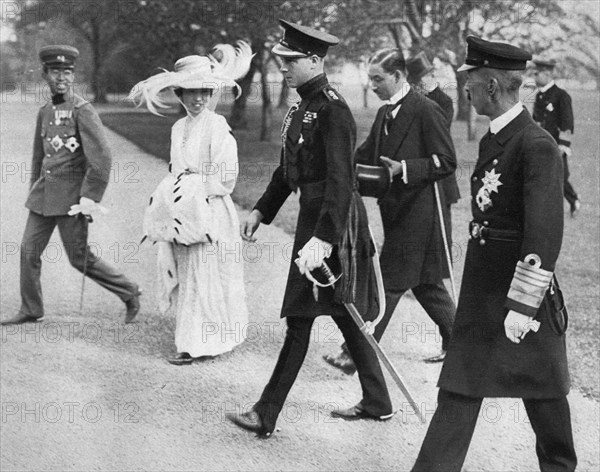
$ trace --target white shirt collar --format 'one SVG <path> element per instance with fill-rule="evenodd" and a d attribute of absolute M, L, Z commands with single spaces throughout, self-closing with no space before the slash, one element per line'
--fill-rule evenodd
<path fill-rule="evenodd" d="M 388 103 L 386 104 L 391 104 L 391 105 L 395 104 L 406 96 L 410 90 L 410 87 L 404 87 L 404 86 L 386 102 Z M 401 105 L 393 109 L 392 113 L 392 117 L 395 118 L 398 112 L 401 107 Z"/>
<path fill-rule="evenodd" d="M 553 80 L 552 79 L 549 83 L 539 89 L 540 92 L 544 93 L 548 90 L 553 86 L 555 85 L 555 81 Z"/>
<path fill-rule="evenodd" d="M 503 114 L 498 117 L 490 122 L 490 131 L 492 134 L 496 134 L 500 131 L 519 115 L 523 109 L 523 104 L 519 101 L 511 108 Z"/>

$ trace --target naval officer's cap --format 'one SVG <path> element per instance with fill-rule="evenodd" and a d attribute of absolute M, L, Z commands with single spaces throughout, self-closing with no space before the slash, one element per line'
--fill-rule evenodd
<path fill-rule="evenodd" d="M 487 41 L 475 36 L 468 36 L 466 40 L 467 42 L 467 55 L 464 64 L 457 71 L 465 71 L 481 67 L 506 70 L 525 70 L 527 61 L 532 59 L 531 54 L 525 50 L 509 44 L 498 42 Z"/>
<path fill-rule="evenodd" d="M 75 65 L 75 62 L 79 55 L 79 52 L 77 48 L 67 45 L 49 45 L 41 48 L 39 52 L 39 57 L 43 65 L 47 67 L 73 69 Z"/>
<path fill-rule="evenodd" d="M 306 57 L 314 55 L 321 57 L 325 56 L 329 47 L 339 43 L 339 38 L 325 32 L 319 31 L 313 28 L 288 22 L 287 20 L 279 19 L 280 24 L 284 29 L 284 33 L 283 37 L 280 41 L 272 50 L 274 54 L 284 57 Z"/>

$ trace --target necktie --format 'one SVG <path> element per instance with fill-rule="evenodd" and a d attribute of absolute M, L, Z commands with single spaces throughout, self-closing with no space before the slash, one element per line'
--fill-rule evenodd
<path fill-rule="evenodd" d="M 384 114 L 383 125 L 383 130 L 386 137 L 389 133 L 389 127 L 392 120 L 394 119 L 393 112 L 396 109 L 402 104 L 406 97 L 406 94 L 404 97 L 395 103 L 386 105 L 386 109 Z"/>

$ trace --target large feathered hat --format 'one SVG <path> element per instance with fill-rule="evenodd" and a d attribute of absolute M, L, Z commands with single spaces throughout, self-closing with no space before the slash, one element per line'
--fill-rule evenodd
<path fill-rule="evenodd" d="M 167 94 L 161 93 L 170 91 L 172 96 L 175 89 L 207 89 L 220 92 L 225 86 L 235 88 L 237 98 L 241 90 L 235 80 L 244 77 L 248 72 L 253 55 L 249 44 L 243 41 L 238 41 L 235 47 L 225 44 L 219 44 L 214 47 L 211 54 L 206 56 L 192 55 L 181 58 L 175 63 L 173 72 L 166 70 L 136 84 L 126 99 L 133 101 L 138 106 L 145 104 L 152 113 L 160 115 L 158 108 L 166 109 L 170 107 Z"/>

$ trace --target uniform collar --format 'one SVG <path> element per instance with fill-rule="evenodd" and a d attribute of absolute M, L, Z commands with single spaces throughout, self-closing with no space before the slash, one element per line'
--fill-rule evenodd
<path fill-rule="evenodd" d="M 329 83 L 325 73 L 322 73 L 312 78 L 297 88 L 298 93 L 302 99 L 307 99 L 314 95 L 318 92 L 322 90 Z"/>
<path fill-rule="evenodd" d="M 547 92 L 549 89 L 555 85 L 555 81 L 553 80 L 552 79 L 549 83 L 539 89 L 540 92 L 543 93 Z"/>
<path fill-rule="evenodd" d="M 493 134 L 498 134 L 500 130 L 501 130 L 519 115 L 523 110 L 523 104 L 519 101 L 511 108 L 503 114 L 490 122 L 490 132 Z"/>

